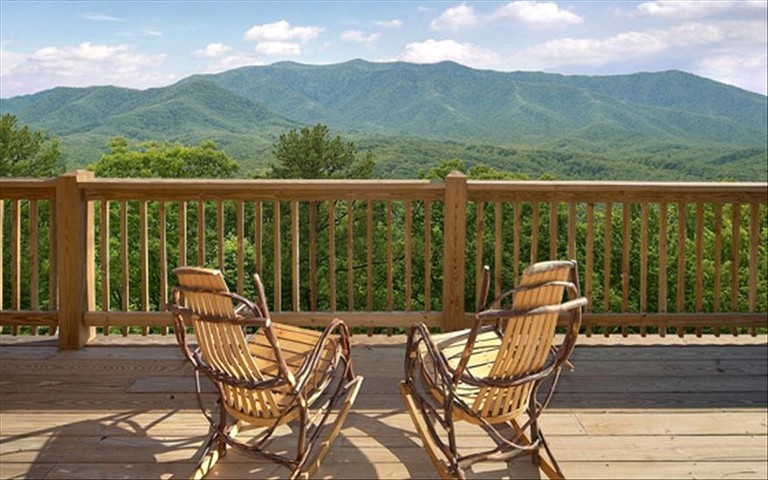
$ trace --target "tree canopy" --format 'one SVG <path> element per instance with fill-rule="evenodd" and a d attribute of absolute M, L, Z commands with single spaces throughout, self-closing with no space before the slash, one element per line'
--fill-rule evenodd
<path fill-rule="evenodd" d="M 359 159 L 356 145 L 351 141 L 343 141 L 339 135 L 332 137 L 327 126 L 320 124 L 310 127 L 304 127 L 300 129 L 293 129 L 281 135 L 273 147 L 273 152 L 278 161 L 272 168 L 270 176 L 274 178 L 318 179 L 372 178 L 375 163 L 371 153 L 366 153 Z"/>
<path fill-rule="evenodd" d="M 239 170 L 237 162 L 231 159 L 212 141 L 206 141 L 194 146 L 175 143 L 150 141 L 132 145 L 123 137 L 114 137 L 107 145 L 110 151 L 89 167 L 99 177 L 147 178 L 230 178 Z"/>
<path fill-rule="evenodd" d="M 49 138 L 43 131 L 30 129 L 28 125 L 20 126 L 16 115 L 6 114 L 0 118 L 0 177 L 38 177 L 53 176 L 63 171 L 64 167 L 62 163 L 58 140 L 54 138 Z"/>

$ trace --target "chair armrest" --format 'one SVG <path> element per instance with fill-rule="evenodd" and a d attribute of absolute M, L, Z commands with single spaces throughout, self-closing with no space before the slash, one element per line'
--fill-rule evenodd
<path fill-rule="evenodd" d="M 437 346 L 432 339 L 429 330 L 423 322 L 419 322 L 412 325 L 408 331 L 405 360 L 405 373 L 406 381 L 411 381 L 413 377 L 413 368 L 418 357 L 418 349 L 419 343 L 423 342 L 426 348 L 427 353 L 431 358 L 436 371 L 442 381 L 447 384 L 452 384 L 454 372 L 441 350 Z"/>
<path fill-rule="evenodd" d="M 327 342 L 332 340 L 332 335 L 338 335 L 341 343 L 342 351 L 349 355 L 350 351 L 349 330 L 345 322 L 339 318 L 334 318 L 325 328 L 311 352 L 305 359 L 296 374 L 296 389 L 298 393 L 303 389 L 308 379 L 315 370 L 321 358 L 323 351 L 326 347 Z"/>

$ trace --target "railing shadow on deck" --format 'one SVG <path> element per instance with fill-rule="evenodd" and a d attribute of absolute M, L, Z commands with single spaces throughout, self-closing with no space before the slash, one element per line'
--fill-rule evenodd
<path fill-rule="evenodd" d="M 80 460 L 78 476 L 98 472 L 98 468 L 109 468 L 109 476 L 150 476 L 154 478 L 186 478 L 193 470 L 207 427 L 195 406 L 191 373 L 175 346 L 98 346 L 78 351 L 58 351 L 55 338 L 26 339 L 16 345 L 2 344 L 3 356 L 21 362 L 27 359 L 44 359 L 53 371 L 79 359 L 99 360 L 107 371 L 125 361 L 158 358 L 170 366 L 171 372 L 138 373 L 129 379 L 130 387 L 112 392 L 101 391 L 88 400 L 58 398 L 48 391 L 49 402 L 34 395 L 46 396 L 46 385 L 32 381 L 28 393 L 29 403 L 7 397 L 0 407 L 0 414 L 22 410 L 24 415 L 62 412 L 62 419 L 73 412 L 94 410 L 94 417 L 2 436 L 3 451 L 24 449 L 27 439 L 47 437 L 38 448 L 30 469 L 22 477 L 39 479 L 67 460 L 67 455 Z M 768 346 L 763 339 L 724 339 L 718 344 L 687 345 L 655 343 L 647 345 L 597 345 L 586 343 L 577 346 L 573 356 L 575 372 L 564 372 L 549 411 L 597 411 L 609 416 L 612 411 L 712 409 L 716 410 L 765 409 L 768 405 Z M 354 408 L 336 442 L 343 448 L 343 455 L 334 448 L 318 474 L 338 478 L 354 456 L 354 473 L 361 478 L 376 478 L 380 473 L 376 458 L 368 458 L 351 436 L 365 436 L 381 445 L 383 455 L 400 465 L 411 478 L 423 478 L 431 467 L 409 423 L 396 386 L 402 375 L 403 346 L 393 338 L 391 344 L 366 345 L 364 341 L 352 346 L 358 372 L 366 378 Z M 285 477 L 281 468 L 235 455 L 217 466 L 224 477 Z M 498 478 L 511 475 L 506 468 L 496 466 L 473 473 L 472 478 Z M 527 478 L 537 474 L 529 462 L 514 462 L 515 474 Z M 152 391 L 160 401 L 151 405 L 130 399 Z M 88 381 L 78 387 L 78 379 L 72 379 L 72 388 L 87 395 Z M 14 372 L 2 378 L 6 385 L 15 383 Z M 97 467 L 106 458 L 112 458 L 110 465 Z M 173 419 L 181 414 L 192 421 Z M 142 463 L 140 475 L 133 469 Z M 172 434 L 181 424 L 187 427 Z"/>

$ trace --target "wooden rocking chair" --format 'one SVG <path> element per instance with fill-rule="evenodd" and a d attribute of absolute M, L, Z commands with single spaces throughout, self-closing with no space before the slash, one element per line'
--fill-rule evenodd
<path fill-rule="evenodd" d="M 550 478 L 565 478 L 538 425 L 538 418 L 549 403 L 560 373 L 575 345 L 581 322 L 581 309 L 588 302 L 579 293 L 576 261 L 547 261 L 526 268 L 519 287 L 503 294 L 489 304 L 492 308 L 481 309 L 489 288 L 489 267 L 484 268 L 477 313 L 472 329 L 440 335 L 446 339 L 435 341 L 424 324 L 415 324 L 409 329 L 405 362 L 405 378 L 400 385 L 401 394 L 432 462 L 442 478 L 466 478 L 465 469 L 480 461 L 508 461 L 524 453 L 530 453 L 534 463 Z M 490 435 L 496 447 L 466 454 L 460 453 L 455 427 L 456 422 L 462 420 L 480 426 Z M 561 344 L 554 345 L 555 330 L 559 314 L 570 314 L 567 331 Z M 499 308 L 500 302 L 510 300 L 511 308 Z M 540 455 L 543 447 L 549 460 Z M 563 301 L 566 290 L 571 299 Z"/>
<path fill-rule="evenodd" d="M 358 393 L 363 378 L 354 374 L 350 355 L 349 332 L 343 321 L 335 318 L 322 333 L 274 322 L 269 317 L 263 286 L 258 275 L 254 276 L 257 295 L 256 303 L 229 291 L 221 271 L 194 267 L 181 267 L 174 270 L 180 285 L 174 289 L 172 307 L 176 337 L 185 356 L 194 368 L 198 401 L 201 409 L 211 425 L 211 431 L 193 478 L 203 478 L 231 446 L 289 468 L 292 478 L 309 477 L 316 471 L 341 428 Z M 290 424 L 297 427 L 298 436 L 295 456 L 289 456 L 266 450 L 278 426 Z M 200 376 L 201 372 L 217 387 L 219 411 L 218 419 L 206 406 L 201 393 Z M 235 438 L 240 431 L 249 426 L 260 428 L 248 443 Z M 193 325 L 198 347 L 193 350 L 187 342 L 186 328 Z M 324 438 L 319 437 L 333 410 L 340 409 Z M 250 336 L 246 336 L 246 327 L 256 331 Z"/>

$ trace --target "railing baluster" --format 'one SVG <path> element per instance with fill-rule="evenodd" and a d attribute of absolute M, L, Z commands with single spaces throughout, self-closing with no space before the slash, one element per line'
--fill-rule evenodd
<path fill-rule="evenodd" d="M 222 200 L 216 201 L 217 213 L 216 219 L 217 231 L 217 257 L 219 270 L 224 271 L 224 231 L 225 227 L 224 204 Z"/>
<path fill-rule="evenodd" d="M 476 210 L 476 247 L 475 270 L 475 299 L 478 299 L 480 295 L 481 281 L 480 281 L 483 265 L 483 250 L 484 220 L 484 202 L 480 201 L 475 202 Z"/>
<path fill-rule="evenodd" d="M 594 250 L 594 203 L 591 202 L 587 204 L 586 223 L 586 244 L 584 280 L 584 295 L 589 299 L 593 299 Z M 587 336 L 592 336 L 592 326 L 588 325 L 585 330 Z M 592 302 L 588 302 L 585 308 L 585 312 L 590 312 L 592 309 Z"/>
<path fill-rule="evenodd" d="M 120 201 L 120 232 L 121 254 L 121 307 L 122 311 L 129 311 L 129 300 L 130 296 L 129 291 L 129 267 L 128 222 L 128 205 L 127 201 Z M 122 328 L 123 337 L 128 335 L 128 326 Z"/>
<path fill-rule="evenodd" d="M 147 211 L 147 204 L 145 200 L 139 201 L 140 223 L 140 241 L 141 257 L 140 261 L 141 283 L 141 307 L 143 311 L 149 311 L 149 304 L 148 255 L 148 234 Z M 146 325 L 142 327 L 142 335 L 146 336 L 148 333 L 148 328 Z"/>
<path fill-rule="evenodd" d="M 317 310 L 317 249 L 316 245 L 317 241 L 317 210 L 318 204 L 314 200 L 309 203 L 309 278 L 310 300 L 310 308 L 313 312 Z"/>
<path fill-rule="evenodd" d="M 245 269 L 244 238 L 245 234 L 244 229 L 244 203 L 241 199 L 236 202 L 236 244 L 237 252 L 236 256 L 237 286 L 237 291 L 240 295 L 244 295 L 245 283 Z"/>
<path fill-rule="evenodd" d="M 29 201 L 29 222 L 30 270 L 30 310 L 35 311 L 39 311 L 39 258 L 38 243 L 39 239 L 38 231 L 39 227 L 38 210 L 38 204 L 37 200 L 33 199 Z M 31 331 L 33 335 L 39 334 L 38 326 L 33 326 Z"/>
<path fill-rule="evenodd" d="M 101 203 L 100 228 L 101 234 L 100 238 L 101 242 L 101 273 L 102 295 L 101 303 L 103 312 L 109 311 L 111 307 L 110 302 L 111 288 L 110 279 L 110 202 L 104 199 Z M 105 325 L 102 332 L 105 336 L 109 335 L 110 325 Z"/>
<path fill-rule="evenodd" d="M 659 286 L 659 301 L 658 311 L 661 313 L 667 313 L 667 232 L 668 228 L 667 221 L 667 203 L 662 202 L 659 207 L 659 214 L 660 218 L 659 227 L 659 256 L 658 263 L 659 272 L 658 276 Z M 661 337 L 665 337 L 666 333 L 666 326 L 659 326 L 659 333 Z"/>
<path fill-rule="evenodd" d="M 755 203 L 750 203 L 750 225 L 749 236 L 750 240 L 749 255 L 750 259 L 758 259 L 759 237 L 759 205 Z M 755 312 L 757 303 L 758 261 L 754 260 L 749 262 L 749 279 L 748 312 Z M 749 326 L 749 334 L 754 337 L 757 333 L 754 326 Z"/>
<path fill-rule="evenodd" d="M 575 202 L 569 202 L 568 211 L 568 239 L 567 254 L 569 259 L 576 259 L 577 255 L 576 247 L 577 237 L 577 207 Z"/>
<path fill-rule="evenodd" d="M 336 312 L 336 275 L 335 228 L 335 200 L 332 199 L 328 201 L 328 230 L 329 234 L 328 247 L 329 275 L 330 312 Z"/>
<path fill-rule="evenodd" d="M 187 266 L 187 203 L 184 201 L 178 201 L 179 217 L 179 238 L 178 247 L 179 251 L 178 266 Z"/>
<path fill-rule="evenodd" d="M 205 202 L 201 200 L 197 202 L 197 262 L 199 266 L 206 266 L 206 250 L 205 227 Z"/>
<path fill-rule="evenodd" d="M 0 199 L 0 311 L 5 309 L 4 306 L 4 290 L 3 286 L 4 278 L 4 231 L 5 205 L 5 200 Z M 2 328 L 0 325 L 0 331 Z"/>
<path fill-rule="evenodd" d="M 612 241 L 612 203 L 605 203 L 605 220 L 604 243 L 604 259 L 603 282 L 603 291 L 604 295 L 603 304 L 603 311 L 606 312 L 610 311 L 610 289 Z M 606 328 L 606 335 L 608 333 Z"/>
<path fill-rule="evenodd" d="M 558 234 L 558 203 L 554 201 L 549 203 L 549 258 L 554 260 L 558 258 L 557 248 L 558 246 L 557 238 Z"/>
<path fill-rule="evenodd" d="M 723 237 L 722 239 L 723 219 L 723 205 L 719 202 L 715 204 L 714 221 L 714 272 L 713 307 L 713 311 L 718 312 L 720 309 L 720 289 L 722 288 L 721 281 L 722 259 Z M 719 328 L 715 332 L 719 337 Z"/>
<path fill-rule="evenodd" d="M 625 202 L 622 206 L 622 273 L 621 277 L 622 293 L 622 312 L 628 312 L 629 294 L 629 287 L 630 251 L 631 240 L 630 228 L 631 204 Z M 621 327 L 621 333 L 623 337 L 628 336 L 628 325 L 624 324 Z"/>
<path fill-rule="evenodd" d="M 353 200 L 349 200 L 346 202 L 347 210 L 347 283 L 348 311 L 354 311 L 354 252 L 353 248 L 354 232 L 354 211 Z"/>
<path fill-rule="evenodd" d="M 513 234 L 513 266 L 512 270 L 513 278 L 513 287 L 517 287 L 519 279 L 520 252 L 521 236 L 521 226 L 522 206 L 522 202 L 515 202 L 514 205 Z"/>
<path fill-rule="evenodd" d="M 366 259 L 367 263 L 366 278 L 366 289 L 367 307 L 368 311 L 373 311 L 373 226 L 373 201 L 368 199 L 366 209 Z M 369 326 L 366 329 L 367 336 L 371 336 L 373 333 L 373 328 Z"/>
<path fill-rule="evenodd" d="M 166 202 L 160 201 L 158 204 L 159 252 L 159 294 L 157 308 L 160 311 L 167 311 L 168 294 L 167 249 Z M 168 326 L 163 326 L 161 332 L 164 336 L 168 334 Z"/>
<path fill-rule="evenodd" d="M 703 311 L 703 271 L 702 267 L 703 263 L 703 238 L 704 234 L 703 230 L 704 218 L 704 206 L 702 202 L 697 202 L 695 213 L 695 254 L 696 258 L 695 281 L 695 309 L 697 313 Z M 701 337 L 703 329 L 699 326 L 695 326 L 695 333 L 697 337 Z"/>
<path fill-rule="evenodd" d="M 425 311 L 431 311 L 431 263 L 432 259 L 431 248 L 431 201 L 424 201 L 425 221 L 425 239 L 424 243 L 425 247 L 424 258 L 425 258 L 424 273 L 424 301 Z"/>
<path fill-rule="evenodd" d="M 495 231 L 494 276 L 494 297 L 500 296 L 502 289 L 501 273 L 502 267 L 503 243 L 503 238 L 502 223 L 503 219 L 502 210 L 503 204 L 499 201 L 495 201 L 494 222 Z"/>
<path fill-rule="evenodd" d="M 386 311 L 393 311 L 393 271 L 392 266 L 393 260 L 392 237 L 392 205 L 391 201 L 387 201 L 386 208 L 386 255 L 387 261 L 386 282 L 387 288 Z"/>
<path fill-rule="evenodd" d="M 538 249 L 539 227 L 539 202 L 532 202 L 532 211 L 531 234 L 531 240 L 530 263 L 532 264 L 538 262 Z"/>
<path fill-rule="evenodd" d="M 299 259 L 300 255 L 299 222 L 299 207 L 298 202 L 292 201 L 290 205 L 291 211 L 291 258 L 292 302 L 292 311 L 300 311 L 300 268 Z"/>
<path fill-rule="evenodd" d="M 254 234 L 255 256 L 255 272 L 261 276 L 263 274 L 263 213 L 261 201 L 256 201 L 254 207 Z"/>
<path fill-rule="evenodd" d="M 731 311 L 738 311 L 739 286 L 738 282 L 740 258 L 740 221 L 741 205 L 738 203 L 732 203 L 732 216 L 731 259 L 731 284 L 730 295 Z M 738 329 L 732 326 L 730 329 L 734 336 L 738 336 Z"/>
<path fill-rule="evenodd" d="M 648 266 L 648 233 L 649 207 L 647 202 L 643 202 L 641 205 L 640 232 L 640 248 L 639 252 L 640 268 L 640 273 L 639 308 L 641 313 L 647 313 L 647 294 L 648 284 L 647 280 Z M 642 337 L 646 337 L 646 324 L 640 325 L 640 333 Z"/>
<path fill-rule="evenodd" d="M 21 286 L 20 280 L 21 276 L 21 200 L 13 200 L 11 203 L 11 221 L 12 225 L 11 250 L 11 309 L 16 310 L 21 310 L 20 294 Z M 13 335 L 18 335 L 18 325 L 13 325 Z"/>
<path fill-rule="evenodd" d="M 677 258 L 677 288 L 676 311 L 680 312 L 684 311 L 685 305 L 685 290 L 686 268 L 686 254 L 687 224 L 686 218 L 687 216 L 687 205 L 681 201 L 678 205 L 678 235 Z M 677 325 L 677 333 L 679 337 L 683 337 L 685 332 L 683 326 Z"/>
<path fill-rule="evenodd" d="M 281 214 L 280 201 L 276 199 L 273 203 L 273 262 L 274 274 L 273 278 L 274 300 L 273 310 L 277 312 L 282 311 L 282 286 L 281 241 Z"/>

